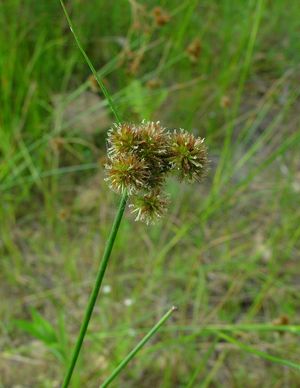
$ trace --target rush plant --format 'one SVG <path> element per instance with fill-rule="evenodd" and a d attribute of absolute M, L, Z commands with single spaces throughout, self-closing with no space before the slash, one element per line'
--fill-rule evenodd
<path fill-rule="evenodd" d="M 206 171 L 207 159 L 207 153 L 203 138 L 197 138 L 182 129 L 178 131 L 168 131 L 158 122 L 144 122 L 137 124 L 122 123 L 112 100 L 102 81 L 83 48 L 73 26 L 67 11 L 62 0 L 60 1 L 71 31 L 80 50 L 102 90 L 117 121 L 113 128 L 109 130 L 107 142 L 107 161 L 105 166 L 107 174 L 107 180 L 111 189 L 121 195 L 120 204 L 108 238 L 93 288 L 87 305 L 86 310 L 80 330 L 62 386 L 64 388 L 68 387 L 74 371 L 101 286 L 119 228 L 128 200 L 137 221 L 142 221 L 148 224 L 153 223 L 164 214 L 168 202 L 167 197 L 163 190 L 168 175 L 175 172 L 181 180 L 186 179 L 191 182 L 201 180 Z M 177 308 L 172 307 L 120 364 L 108 379 L 103 383 L 102 387 L 108 386 L 128 363 Z"/>
<path fill-rule="evenodd" d="M 97 298 L 112 250 L 128 200 L 133 212 L 136 216 L 135 220 L 144 222 L 148 224 L 153 223 L 162 216 L 166 209 L 168 202 L 167 197 L 163 190 L 167 175 L 174 172 L 182 179 L 193 181 L 200 180 L 206 172 L 207 154 L 203 139 L 196 138 L 191 134 L 183 130 L 177 131 L 167 131 L 157 122 L 143 122 L 139 124 L 118 123 L 108 133 L 108 144 L 106 169 L 107 173 L 107 180 L 112 190 L 122 195 L 119 207 L 106 246 L 94 286 L 86 311 L 63 387 L 67 387 L 72 376 Z M 130 360 L 137 351 L 131 353 Z M 113 374 L 114 379 L 119 372 Z M 124 367 L 127 362 L 122 364 Z M 122 367 L 117 370 L 121 371 Z"/>

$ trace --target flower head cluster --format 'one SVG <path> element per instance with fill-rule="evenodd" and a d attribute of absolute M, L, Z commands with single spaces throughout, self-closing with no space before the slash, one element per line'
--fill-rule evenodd
<path fill-rule="evenodd" d="M 108 180 L 112 189 L 117 192 L 127 191 L 129 195 L 136 193 L 143 189 L 146 191 L 150 191 L 159 187 L 164 183 L 164 175 L 170 168 L 170 163 L 168 159 L 168 155 L 169 133 L 157 122 L 143 122 L 138 126 L 127 124 L 128 123 L 116 125 L 108 132 L 108 161 L 106 165 Z"/>
<path fill-rule="evenodd" d="M 125 123 L 117 124 L 108 132 L 108 154 L 106 166 L 107 176 L 106 180 L 114 191 L 121 193 L 126 191 L 132 200 L 131 207 L 136 219 L 151 224 L 165 212 L 168 201 L 162 190 L 168 174 L 172 172 L 177 172 L 181 179 L 186 179 L 190 182 L 199 181 L 205 174 L 207 163 L 207 151 L 204 143 L 204 139 L 196 138 L 191 134 L 183 130 L 171 132 L 162 127 L 159 122 L 143 122 L 138 125 Z"/>

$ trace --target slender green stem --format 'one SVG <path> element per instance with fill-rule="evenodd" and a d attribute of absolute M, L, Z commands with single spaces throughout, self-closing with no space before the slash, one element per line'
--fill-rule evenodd
<path fill-rule="evenodd" d="M 177 308 L 173 306 L 157 323 L 137 345 L 123 360 L 107 379 L 100 385 L 100 388 L 104 388 L 108 386 L 120 373 L 141 349 L 150 339 L 160 328 Z"/>
<path fill-rule="evenodd" d="M 99 77 L 97 72 L 85 51 L 76 33 L 71 20 L 64 4 L 63 0 L 60 0 L 60 2 L 67 20 L 70 29 L 73 35 L 77 45 L 84 58 L 93 74 L 100 87 L 101 88 L 104 95 L 107 100 L 110 107 L 118 123 L 122 122 L 121 121 L 120 117 L 116 109 L 113 101 L 103 82 L 101 78 Z"/>
<path fill-rule="evenodd" d="M 68 387 L 70 381 L 78 358 L 80 351 L 88 326 L 95 304 L 108 263 L 115 240 L 127 202 L 127 193 L 124 193 L 121 200 L 118 211 L 115 218 L 111 230 L 103 255 L 97 275 L 93 290 L 90 297 L 77 341 L 73 351 L 72 357 L 66 374 L 63 383 L 62 388 Z"/>
<path fill-rule="evenodd" d="M 119 227 L 126 206 L 127 198 L 128 198 L 127 193 L 124 193 L 110 233 L 96 279 L 96 281 L 90 297 L 78 338 L 72 355 L 71 361 L 64 379 L 62 387 L 64 388 L 68 387 L 70 381 L 79 355 L 80 351 L 88 326 L 95 304 L 111 253 L 112 249 Z M 84 58 L 98 83 L 118 123 L 121 121 L 110 95 L 85 51 L 76 33 L 71 20 L 64 4 L 63 0 L 60 0 L 60 2 L 67 20 L 70 29 L 73 35 L 77 45 Z"/>

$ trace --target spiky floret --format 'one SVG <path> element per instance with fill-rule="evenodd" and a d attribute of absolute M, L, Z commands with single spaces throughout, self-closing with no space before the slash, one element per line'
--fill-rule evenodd
<path fill-rule="evenodd" d="M 149 122 L 143 121 L 137 129 L 138 142 L 137 153 L 146 160 L 150 168 L 150 175 L 148 183 L 149 190 L 151 190 L 162 186 L 166 178 L 166 173 L 171 169 L 171 165 L 168 159 L 168 146 L 170 137 L 169 132 L 165 130 L 165 128 L 161 126 L 160 122 Z"/>
<path fill-rule="evenodd" d="M 132 213 L 136 216 L 135 221 L 141 221 L 147 224 L 152 224 L 159 218 L 164 214 L 167 208 L 168 200 L 165 195 L 162 194 L 158 188 L 154 190 L 149 192 L 142 195 L 135 196 L 133 203 L 129 205 L 132 209 Z"/>
<path fill-rule="evenodd" d="M 147 186 L 147 182 L 149 178 L 149 170 L 147 165 L 144 160 L 140 159 L 135 155 L 128 154 L 130 155 L 120 155 L 120 156 L 108 159 L 105 167 L 107 171 L 107 176 L 106 180 L 108 181 L 111 188 L 115 191 L 120 193 L 121 192 L 127 191 L 129 195 L 130 195 L 142 189 Z"/>
<path fill-rule="evenodd" d="M 172 135 L 169 148 L 169 160 L 173 167 L 179 174 L 181 179 L 187 179 L 189 182 L 198 181 L 202 179 L 206 172 L 207 162 L 207 150 L 204 144 L 204 139 L 200 138 L 196 138 L 191 134 L 180 129 L 180 133 L 175 131 Z"/>
<path fill-rule="evenodd" d="M 134 152 L 138 145 L 138 140 L 136 128 L 132 124 L 126 123 L 119 124 L 115 124 L 113 128 L 109 130 L 108 135 L 107 141 L 108 145 L 108 157 L 114 157 L 121 154 L 123 155 L 127 155 Z"/>
<path fill-rule="evenodd" d="M 160 159 L 162 155 L 165 155 L 167 151 L 166 146 L 168 142 L 169 137 L 169 133 L 160 125 L 160 122 L 149 122 L 143 121 L 136 129 L 137 136 L 138 140 L 138 145 L 137 152 L 142 156 L 146 158 L 155 159 L 155 158 Z"/>

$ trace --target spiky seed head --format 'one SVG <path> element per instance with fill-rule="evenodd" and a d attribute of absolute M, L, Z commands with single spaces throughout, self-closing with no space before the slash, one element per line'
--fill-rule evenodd
<path fill-rule="evenodd" d="M 128 193 L 130 195 L 144 188 L 147 184 L 149 177 L 149 170 L 147 165 L 144 160 L 140 159 L 135 155 L 128 154 L 130 155 L 120 155 L 120 156 L 108 159 L 105 167 L 107 171 L 107 176 L 106 180 L 108 181 L 111 188 L 116 192 L 121 193 L 126 190 Z"/>
<path fill-rule="evenodd" d="M 153 164 L 151 168 L 149 168 L 150 175 L 147 183 L 147 189 L 151 191 L 151 190 L 163 188 L 161 187 L 164 185 L 166 178 L 166 173 L 162 171 L 162 169 L 158 166 L 153 166 Z"/>
<path fill-rule="evenodd" d="M 174 132 L 171 139 L 170 144 L 169 155 L 169 159 L 174 169 L 175 169 L 179 172 L 181 179 L 186 179 L 190 182 L 197 181 L 201 180 L 205 174 L 207 169 L 207 150 L 204 144 L 204 139 L 200 138 L 195 138 L 195 136 L 187 132 L 180 130 L 180 132 Z"/>
<path fill-rule="evenodd" d="M 168 159 L 168 146 L 170 137 L 169 132 L 165 130 L 165 128 L 161 126 L 160 122 L 148 122 L 144 121 L 136 128 L 138 139 L 137 153 L 146 160 L 149 166 L 150 174 L 148 185 L 149 189 L 151 190 L 162 186 L 166 177 L 166 173 L 171 169 L 171 165 Z"/>
<path fill-rule="evenodd" d="M 167 147 L 169 140 L 169 133 L 161 126 L 159 122 L 154 122 L 144 121 L 138 125 L 128 124 L 130 123 L 115 124 L 114 127 L 109 130 L 107 142 L 108 146 L 108 156 L 111 158 L 119 155 L 134 154 L 140 158 L 145 160 L 149 166 L 153 166 L 153 168 L 161 170 L 166 170 L 166 159 L 162 157 L 167 155 Z"/>
<path fill-rule="evenodd" d="M 161 193 L 158 189 L 152 191 L 143 195 L 139 195 L 134 197 L 134 201 L 130 206 L 132 209 L 132 213 L 136 215 L 135 221 L 141 221 L 147 224 L 152 224 L 165 213 L 167 207 L 168 201 L 167 197 Z"/>
<path fill-rule="evenodd" d="M 136 127 L 136 131 L 138 139 L 138 145 L 137 152 L 143 157 L 152 161 L 157 160 L 167 153 L 167 147 L 169 137 L 169 133 L 160 125 L 160 122 L 153 122 L 143 121 L 140 125 Z"/>
<path fill-rule="evenodd" d="M 170 170 L 171 165 L 167 157 L 167 151 L 169 140 L 169 133 L 161 126 L 159 122 L 154 122 L 144 121 L 138 125 L 127 124 L 129 123 L 116 124 L 108 133 L 108 156 L 110 159 L 122 155 L 134 155 L 139 159 L 145 161 L 149 169 L 149 178 L 146 187 L 150 190 L 163 185 L 165 178 L 165 173 Z"/>
<path fill-rule="evenodd" d="M 108 156 L 113 157 L 121 154 L 123 155 L 127 155 L 134 152 L 134 151 L 137 146 L 138 139 L 137 138 L 137 133 L 135 128 L 132 124 L 126 123 L 122 123 L 120 124 L 115 124 L 113 128 L 109 130 L 108 135 L 107 141 L 108 145 Z"/>
<path fill-rule="evenodd" d="M 113 190 L 120 193 L 126 191 L 133 200 L 132 211 L 136 216 L 136 220 L 142 221 L 148 224 L 152 223 L 164 213 L 168 202 L 166 197 L 161 193 L 167 174 L 174 170 L 178 172 L 181 178 L 190 181 L 200 180 L 206 172 L 207 158 L 207 153 L 203 138 L 196 138 L 191 134 L 182 130 L 172 133 L 161 126 L 159 122 L 150 122 L 144 121 L 138 125 L 124 123 L 115 125 L 108 133 L 108 156 L 106 165 L 107 175 L 106 179 Z"/>

